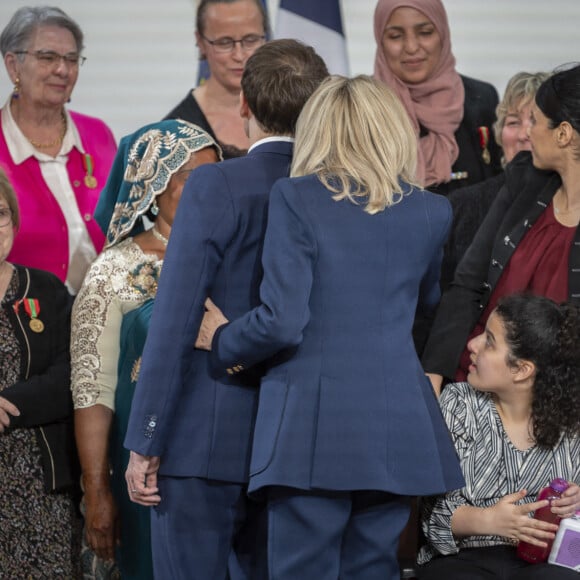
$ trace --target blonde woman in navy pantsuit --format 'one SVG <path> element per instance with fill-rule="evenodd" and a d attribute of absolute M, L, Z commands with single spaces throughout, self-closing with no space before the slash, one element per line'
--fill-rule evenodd
<path fill-rule="evenodd" d="M 299 118 L 291 177 L 278 180 L 271 194 L 263 258 L 262 305 L 222 327 L 220 313 L 210 309 L 201 328 L 198 347 L 212 349 L 210 360 L 215 373 L 236 374 L 269 357 L 267 373 L 262 378 L 251 462 L 249 492 L 266 497 L 268 508 L 268 566 L 271 580 L 398 579 L 397 543 L 408 518 L 410 496 L 437 494 L 464 486 L 459 464 L 434 394 L 417 358 L 411 332 L 416 309 L 432 311 L 439 301 L 439 273 L 444 244 L 452 220 L 448 200 L 413 185 L 418 143 L 404 109 L 391 91 L 365 75 L 351 79 L 332 77 L 314 93 Z"/>

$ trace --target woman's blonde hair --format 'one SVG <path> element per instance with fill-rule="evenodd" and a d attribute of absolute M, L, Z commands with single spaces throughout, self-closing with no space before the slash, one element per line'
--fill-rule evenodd
<path fill-rule="evenodd" d="M 325 80 L 309 99 L 299 117 L 297 124 L 294 158 L 291 171 L 291 177 L 315 174 L 328 189 L 336 194 L 332 197 L 338 201 L 346 198 L 356 204 L 361 197 L 367 198 L 365 210 L 372 215 L 399 201 L 404 193 L 410 189 L 398 180 L 414 184 L 417 159 L 417 138 L 406 111 L 394 93 L 381 83 L 366 75 L 360 75 L 351 79 L 339 76 L 332 76 Z"/>
<path fill-rule="evenodd" d="M 540 86 L 551 74 L 544 72 L 531 73 L 525 72 L 518 72 L 509 79 L 503 97 L 497 106 L 496 111 L 496 121 L 493 126 L 495 138 L 497 143 L 502 147 L 502 131 L 504 127 L 507 116 L 516 112 L 534 100 L 535 95 Z"/>

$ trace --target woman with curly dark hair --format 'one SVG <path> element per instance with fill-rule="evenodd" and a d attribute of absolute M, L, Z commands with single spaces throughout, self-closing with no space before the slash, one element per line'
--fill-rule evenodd
<path fill-rule="evenodd" d="M 549 504 L 548 500 L 534 501 L 540 490 L 556 477 L 568 479 L 569 487 L 561 499 L 551 502 L 552 513 L 569 518 L 580 506 L 580 321 L 580 309 L 568 304 L 559 305 L 547 298 L 532 295 L 514 294 L 501 299 L 486 323 L 485 331 L 469 342 L 470 360 L 468 383 L 447 384 L 439 401 L 459 456 L 466 482 L 465 488 L 424 501 L 422 524 L 427 541 L 419 556 L 421 580 L 445 578 L 446 580 L 496 578 L 507 580 L 535 578 L 543 580 L 577 578 L 575 571 L 547 564 L 531 565 L 517 558 L 515 546 L 520 539 L 541 547 L 554 537 L 558 526 L 530 518 L 530 513 Z"/>

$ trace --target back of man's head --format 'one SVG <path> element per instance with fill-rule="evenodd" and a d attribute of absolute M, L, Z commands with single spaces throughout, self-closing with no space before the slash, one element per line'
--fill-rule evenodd
<path fill-rule="evenodd" d="M 241 83 L 243 93 L 249 107 L 262 129 L 269 134 L 282 135 L 294 135 L 297 118 L 307 100 L 320 84 L 329 74 L 323 59 L 312 48 L 298 41 L 289 39 L 272 40 L 258 48 L 246 63 Z"/>

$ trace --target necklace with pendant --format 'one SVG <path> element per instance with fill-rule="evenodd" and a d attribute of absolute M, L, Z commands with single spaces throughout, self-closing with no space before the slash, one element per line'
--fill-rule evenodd
<path fill-rule="evenodd" d="M 162 242 L 164 246 L 168 246 L 168 240 L 169 239 L 164 236 L 157 230 L 155 226 L 153 226 L 151 230 L 154 237 L 158 240 Z"/>

